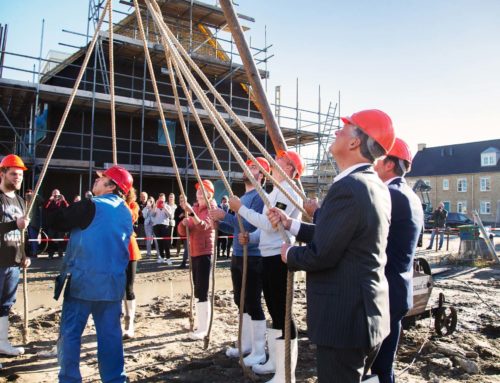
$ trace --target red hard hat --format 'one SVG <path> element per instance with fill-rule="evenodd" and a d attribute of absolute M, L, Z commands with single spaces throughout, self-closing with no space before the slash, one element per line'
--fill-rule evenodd
<path fill-rule="evenodd" d="M 268 161 L 263 157 L 255 157 L 256 160 L 269 174 L 270 170 L 270 165 Z M 249 159 L 249 160 L 246 161 L 247 166 L 251 166 L 253 163 L 253 161 Z"/>
<path fill-rule="evenodd" d="M 408 146 L 402 139 L 398 138 L 396 138 L 393 146 L 391 150 L 389 151 L 387 155 L 390 156 L 396 157 L 396 158 L 408 161 L 411 165 L 412 159 L 412 155 L 410 150 Z"/>
<path fill-rule="evenodd" d="M 277 154 L 278 158 L 285 156 L 286 157 L 293 163 L 296 171 L 294 177 L 296 179 L 300 178 L 303 173 L 305 169 L 305 164 L 303 159 L 301 155 L 296 152 L 292 150 L 286 150 L 288 151 L 280 150 L 279 150 Z"/>
<path fill-rule="evenodd" d="M 355 113 L 349 117 L 341 117 L 342 121 L 358 127 L 366 134 L 380 144 L 387 154 L 394 144 L 395 136 L 394 129 L 390 117 L 385 113 L 376 109 L 369 110 L 365 110 Z"/>
<path fill-rule="evenodd" d="M 3 158 L 0 164 L 0 167 L 8 168 L 11 167 L 19 168 L 23 170 L 24 171 L 28 170 L 25 166 L 22 160 L 19 156 L 13 154 L 9 154 Z"/>
<path fill-rule="evenodd" d="M 214 194 L 215 189 L 213 183 L 209 180 L 202 180 L 203 187 L 208 191 L 213 194 Z M 198 183 L 197 184 L 196 182 L 195 187 L 197 191 L 200 187 L 200 184 Z"/>
<path fill-rule="evenodd" d="M 129 172 L 124 168 L 116 165 L 102 172 L 98 171 L 96 172 L 99 177 L 105 176 L 109 178 L 126 194 L 128 193 L 133 184 L 133 179 Z"/>

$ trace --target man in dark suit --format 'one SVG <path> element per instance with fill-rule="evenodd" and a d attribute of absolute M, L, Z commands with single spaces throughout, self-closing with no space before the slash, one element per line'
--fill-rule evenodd
<path fill-rule="evenodd" d="M 401 327 L 401 321 L 413 304 L 412 284 L 413 266 L 413 261 L 420 232 L 423 226 L 423 212 L 420 199 L 407 184 L 403 175 L 410 170 L 412 158 L 408 145 L 402 139 L 396 138 L 395 144 L 386 157 L 377 161 L 374 168 L 383 182 L 388 186 L 392 202 L 391 219 L 387 248 L 387 263 L 385 267 L 385 274 L 389 284 L 390 320 L 390 334 L 383 342 L 378 354 L 372 366 L 372 372 L 378 375 L 380 383 L 395 383 L 393 363 L 397 348 Z"/>
<path fill-rule="evenodd" d="M 390 117 L 380 110 L 365 110 L 342 119 L 345 127 L 336 132 L 336 138 L 329 150 L 334 157 L 341 171 L 335 178 L 317 216 L 316 225 L 303 223 L 289 218 L 277 209 L 272 209 L 268 215 L 273 225 L 280 221 L 292 234 L 297 233 L 297 241 L 309 243 L 304 248 L 282 244 L 282 260 L 288 264 L 289 270 L 307 270 L 308 337 L 317 345 L 318 381 L 322 383 L 343 383 L 360 382 L 383 340 L 389 333 L 389 317 L 388 286 L 384 271 L 386 260 L 385 252 L 389 230 L 391 205 L 389 192 L 372 168 L 373 161 L 390 150 L 394 142 L 394 132 Z"/>

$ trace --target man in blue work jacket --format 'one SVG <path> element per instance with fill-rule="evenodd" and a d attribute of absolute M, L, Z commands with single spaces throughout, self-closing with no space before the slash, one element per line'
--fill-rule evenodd
<path fill-rule="evenodd" d="M 132 176 L 122 167 L 114 166 L 103 172 L 97 172 L 98 176 L 93 186 L 94 198 L 82 200 L 65 209 L 58 210 L 48 218 L 57 229 L 63 231 L 71 231 L 67 252 L 62 268 L 62 276 L 68 275 L 68 281 L 65 288 L 58 347 L 58 356 L 60 367 L 59 382 L 81 382 L 82 378 L 79 370 L 81 338 L 90 313 L 93 317 L 97 335 L 98 367 L 102 382 L 125 382 L 124 359 L 120 321 L 121 307 L 126 281 L 126 269 L 129 259 L 128 245 L 133 228 L 130 210 L 125 205 L 122 195 L 127 194 L 133 183 Z"/>

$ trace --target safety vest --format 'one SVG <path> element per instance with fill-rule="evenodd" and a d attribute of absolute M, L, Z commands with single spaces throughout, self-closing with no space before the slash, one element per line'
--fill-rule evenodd
<path fill-rule="evenodd" d="M 112 194 L 107 194 L 91 199 L 95 205 L 95 215 L 90 225 L 84 229 L 76 228 L 71 231 L 65 262 L 65 271 L 71 274 L 70 287 L 69 293 L 71 297 L 92 301 L 119 301 L 123 298 L 126 280 L 126 269 L 129 259 L 128 247 L 132 230 L 132 222 L 130 210 L 126 206 L 124 202 L 119 196 Z"/>

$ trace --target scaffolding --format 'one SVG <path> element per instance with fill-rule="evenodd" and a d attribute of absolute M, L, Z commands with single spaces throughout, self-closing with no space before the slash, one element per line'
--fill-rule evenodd
<path fill-rule="evenodd" d="M 60 43 L 77 51 L 69 56 L 52 50 L 47 58 L 42 58 L 43 31 L 40 44 L 40 55 L 36 57 L 7 51 L 0 38 L 0 72 L 17 71 L 33 74 L 32 83 L 0 77 L 0 144 L 2 153 L 13 152 L 21 154 L 34 169 L 31 175 L 33 185 L 37 176 L 37 166 L 41 165 L 50 143 L 48 139 L 54 132 L 50 127 L 51 118 L 48 109 L 57 116 L 59 106 L 65 102 L 74 83 L 74 79 L 103 6 L 103 0 L 89 0 L 86 33 L 64 30 L 65 33 L 83 38 L 85 43 L 81 46 Z M 155 178 L 172 178 L 171 188 L 175 189 L 172 169 L 166 160 L 160 137 L 154 135 L 154 122 L 157 115 L 151 83 L 147 71 L 135 17 L 129 13 L 114 9 L 122 18 L 112 26 L 114 34 L 116 107 L 120 126 L 120 134 L 117 138 L 119 163 L 123 164 L 136 176 L 138 189 L 142 190 L 145 181 L 152 190 Z M 265 125 L 256 106 L 236 49 L 220 8 L 196 1 L 186 0 L 159 1 L 166 22 L 171 25 L 181 43 L 207 75 L 235 112 L 261 141 L 266 148 L 270 148 Z M 111 154 L 111 145 L 105 145 L 110 138 L 105 129 L 99 129 L 109 108 L 109 83 L 107 63 L 108 32 L 101 31 L 95 51 L 78 91 L 68 124 L 72 127 L 64 132 L 50 168 L 62 172 L 72 172 L 78 175 L 78 193 L 91 188 L 93 170 L 108 165 Z M 282 105 L 277 90 L 274 108 L 288 146 L 303 154 L 308 166 L 303 183 L 309 193 L 319 195 L 324 193 L 335 174 L 335 167 L 327 153 L 335 130 L 339 125 L 339 103 L 330 103 L 326 113 L 321 112 L 321 89 L 318 93 L 318 111 L 312 111 L 300 107 L 297 80 L 296 105 L 292 107 Z M 175 107 L 163 52 L 155 26 L 144 9 L 143 16 L 162 101 L 167 118 L 172 118 L 173 137 L 175 141 Z M 230 155 L 213 129 L 213 145 L 228 173 L 228 179 L 238 179 L 240 173 Z M 203 175 L 207 177 L 216 177 L 216 172 L 202 142 L 194 141 L 193 147 Z M 268 79 L 267 64 L 272 57 L 266 34 L 263 48 L 251 48 L 263 79 Z M 191 165 L 183 143 L 178 142 L 175 146 L 176 159 L 183 171 L 186 184 L 192 179 Z M 20 57 L 33 64 L 33 68 L 14 68 L 3 63 L 9 57 Z M 188 128 L 192 119 L 186 99 L 180 98 Z M 250 16 L 238 15 L 245 22 L 255 22 Z M 133 5 L 124 0 L 121 5 Z M 200 117 L 204 114 L 200 107 Z"/>

